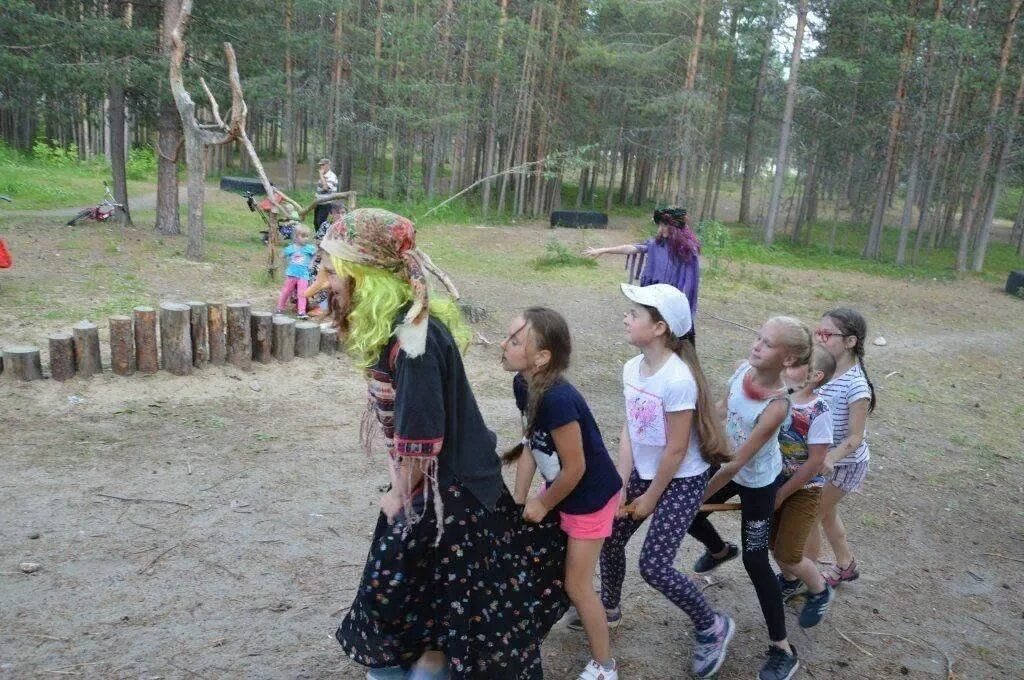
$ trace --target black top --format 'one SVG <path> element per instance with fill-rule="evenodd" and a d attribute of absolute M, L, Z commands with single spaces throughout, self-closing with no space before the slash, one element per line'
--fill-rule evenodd
<path fill-rule="evenodd" d="M 398 348 L 397 341 L 393 338 L 370 372 L 380 377 L 388 376 L 394 388 L 393 434 L 396 455 L 437 455 L 439 482 L 442 487 L 457 481 L 488 509 L 493 509 L 505 486 L 500 471 L 500 460 L 496 452 L 496 436 L 486 426 L 466 376 L 460 352 L 448 328 L 431 316 L 429 320 L 425 351 L 421 356 L 411 358 Z"/>
<path fill-rule="evenodd" d="M 575 421 L 580 424 L 586 469 L 578 484 L 557 507 L 559 511 L 571 514 L 587 514 L 602 509 L 622 487 L 621 479 L 603 441 L 599 428 L 584 398 L 572 384 L 560 379 L 546 391 L 539 406 L 535 426 L 529 436 L 531 450 L 537 463 L 537 468 L 549 486 L 561 472 L 560 460 L 551 435 L 551 431 Z M 513 388 L 518 408 L 525 414 L 528 398 L 528 387 L 525 379 L 517 373 L 513 381 Z"/>

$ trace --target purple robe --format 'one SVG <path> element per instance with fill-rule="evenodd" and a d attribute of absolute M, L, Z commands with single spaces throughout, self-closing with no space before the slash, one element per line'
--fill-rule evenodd
<path fill-rule="evenodd" d="M 635 244 L 637 252 L 627 256 L 626 265 L 630 284 L 637 280 L 642 287 L 657 283 L 666 283 L 674 286 L 686 295 L 694 319 L 697 311 L 697 297 L 700 275 L 699 258 L 696 253 L 685 259 L 677 259 L 672 257 L 669 251 L 667 242 L 659 243 L 653 238 L 643 243 Z"/>

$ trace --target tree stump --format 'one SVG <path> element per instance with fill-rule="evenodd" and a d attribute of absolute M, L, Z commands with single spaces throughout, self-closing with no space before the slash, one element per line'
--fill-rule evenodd
<path fill-rule="evenodd" d="M 65 332 L 58 332 L 48 336 L 49 346 L 49 355 L 51 378 L 60 381 L 67 381 L 75 376 L 75 358 L 73 334 Z"/>
<path fill-rule="evenodd" d="M 338 332 L 336 328 L 320 328 L 320 352 L 329 355 L 335 355 L 338 344 Z"/>
<path fill-rule="evenodd" d="M 156 313 L 154 308 L 146 306 L 134 307 L 133 313 L 136 369 L 139 373 L 150 374 L 155 374 L 159 367 L 156 328 Z"/>
<path fill-rule="evenodd" d="M 160 340 L 163 369 L 175 375 L 189 375 L 192 370 L 192 340 L 190 326 L 190 307 L 185 304 L 170 302 L 162 302 L 160 306 Z"/>
<path fill-rule="evenodd" d="M 295 341 L 294 348 L 295 356 L 302 358 L 309 358 L 314 357 L 319 353 L 320 347 L 320 331 L 319 324 L 313 322 L 303 321 L 295 324 Z"/>
<path fill-rule="evenodd" d="M 226 312 L 226 357 L 228 362 L 242 370 L 250 370 L 252 361 L 252 349 L 250 329 L 250 303 L 232 303 L 227 305 Z"/>
<path fill-rule="evenodd" d="M 25 381 L 38 380 L 43 378 L 39 349 L 33 346 L 23 345 L 13 345 L 4 348 L 3 354 L 5 374 L 10 378 Z"/>
<path fill-rule="evenodd" d="M 209 357 L 210 363 L 214 365 L 223 365 L 226 360 L 225 310 L 225 305 L 221 302 L 207 302 Z"/>
<path fill-rule="evenodd" d="M 273 357 L 272 351 L 273 341 L 273 314 L 269 312 L 251 312 L 252 359 L 263 364 L 270 363 Z"/>
<path fill-rule="evenodd" d="M 128 316 L 113 316 L 109 318 L 111 364 L 112 371 L 117 375 L 128 376 L 133 375 L 135 368 L 135 358 L 133 338 L 132 317 Z"/>
<path fill-rule="evenodd" d="M 204 368 L 209 362 L 210 352 L 208 336 L 208 315 L 206 303 L 197 301 L 190 301 L 186 303 L 190 309 L 191 339 L 193 358 L 193 366 L 197 368 Z"/>
<path fill-rule="evenodd" d="M 84 320 L 73 326 L 72 330 L 74 342 L 75 360 L 79 377 L 88 378 L 97 373 L 102 373 L 102 366 L 97 324 Z"/>
<path fill-rule="evenodd" d="M 294 358 L 295 342 L 295 320 L 291 318 L 279 315 L 273 316 L 273 357 L 279 361 L 285 362 L 290 361 Z"/>

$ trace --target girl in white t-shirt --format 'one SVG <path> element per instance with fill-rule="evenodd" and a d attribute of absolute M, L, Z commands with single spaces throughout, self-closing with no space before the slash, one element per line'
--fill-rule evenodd
<path fill-rule="evenodd" d="M 868 471 L 870 453 L 866 437 L 866 420 L 876 405 L 875 393 L 866 371 L 863 360 L 867 328 L 866 320 L 858 311 L 848 308 L 838 308 L 826 312 L 815 332 L 815 340 L 832 354 L 836 362 L 835 377 L 821 388 L 820 395 L 830 403 L 833 419 L 835 445 L 825 457 L 825 473 L 828 483 L 824 485 L 821 500 L 821 525 L 835 555 L 835 562 L 822 574 L 833 588 L 843 582 L 856 580 L 859 576 L 857 564 L 847 540 L 845 527 L 838 515 L 837 506 L 847 494 L 860 488 Z M 822 553 L 820 534 L 812 530 L 805 552 L 810 559 L 820 560 Z"/>
<path fill-rule="evenodd" d="M 624 504 L 601 551 L 601 596 L 611 626 L 619 623 L 621 591 L 625 573 L 625 550 L 628 540 L 650 515 L 653 519 L 640 553 L 639 566 L 641 577 L 691 617 L 697 633 L 692 669 L 698 678 L 710 677 L 719 669 L 736 626 L 730 617 L 715 612 L 696 585 L 672 565 L 690 523 L 699 508 L 712 465 L 726 461 L 726 445 L 705 378 L 690 340 L 683 339 L 693 326 L 688 302 L 684 294 L 668 283 L 639 287 L 622 284 L 623 292 L 633 303 L 624 320 L 628 341 L 642 352 L 626 363 L 623 372 L 626 419 L 620 438 L 618 467 L 627 488 Z"/>

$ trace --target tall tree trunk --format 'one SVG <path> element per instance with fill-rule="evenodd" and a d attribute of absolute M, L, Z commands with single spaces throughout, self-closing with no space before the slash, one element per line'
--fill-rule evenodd
<path fill-rule="evenodd" d="M 286 176 L 285 183 L 288 190 L 294 190 L 296 186 L 296 131 L 295 98 L 293 76 L 293 59 L 291 45 L 294 8 L 293 0 L 286 0 L 284 7 L 284 14 L 283 27 L 286 41 L 284 62 L 285 80 L 284 125 L 286 168 Z"/>
<path fill-rule="evenodd" d="M 973 271 L 978 272 L 982 271 L 987 251 L 992 222 L 1012 152 L 1016 132 L 1024 98 L 1024 74 L 1022 74 L 1014 99 L 1010 121 L 1005 130 L 1003 144 L 999 154 L 999 158 L 986 213 L 982 222 L 974 249 L 972 267 Z"/>
<path fill-rule="evenodd" d="M 681 152 L 679 157 L 678 184 L 676 191 L 675 204 L 680 205 L 685 205 L 688 186 L 689 160 L 693 123 L 690 119 L 691 102 L 697 73 L 707 0 L 698 0 L 698 8 L 693 40 L 687 64 L 687 71 L 683 89 L 683 103 L 680 115 L 682 132 L 681 137 Z"/>
<path fill-rule="evenodd" d="M 181 224 L 179 210 L 179 196 L 177 168 L 178 150 L 182 140 L 181 122 L 173 99 L 162 79 L 159 114 L 157 125 L 158 132 L 156 145 L 157 167 L 157 198 L 155 227 L 158 233 L 169 235 L 181 234 Z M 181 0 L 164 0 L 161 27 L 160 48 L 162 56 L 169 58 L 171 47 L 171 31 L 180 12 Z"/>
<path fill-rule="evenodd" d="M 716 193 L 715 188 L 721 176 L 722 155 L 721 149 L 728 109 L 729 92 L 735 59 L 735 44 L 739 13 L 738 8 L 732 7 L 731 12 L 728 52 L 724 71 L 724 75 L 720 90 L 713 139 L 703 203 L 699 215 L 698 222 L 706 218 L 714 218 L 712 207 L 713 199 Z"/>
<path fill-rule="evenodd" d="M 776 159 L 776 168 L 765 226 L 765 244 L 771 245 L 774 239 L 775 225 L 782 194 L 783 184 L 787 170 L 789 140 L 790 136 L 795 105 L 799 66 L 801 61 L 802 43 L 808 8 L 808 0 L 799 0 L 797 8 L 797 21 L 791 58 L 789 79 Z"/>
<path fill-rule="evenodd" d="M 497 149 L 497 131 L 500 102 L 500 78 L 499 69 L 496 68 L 491 78 L 490 99 L 490 111 L 487 124 L 484 167 L 482 173 L 485 178 L 495 174 L 495 160 Z M 500 16 L 497 43 L 496 58 L 501 56 L 503 48 L 505 27 L 507 20 L 507 14 L 508 0 L 500 0 Z M 484 217 L 488 216 L 490 205 L 490 198 L 493 179 L 486 179 L 483 184 L 482 191 L 482 210 Z M 512 161 L 510 157 L 510 167 Z"/>
<path fill-rule="evenodd" d="M 750 206 L 752 191 L 752 184 L 755 173 L 754 160 L 754 141 L 758 119 L 760 115 L 766 87 L 768 69 L 772 52 L 772 39 L 774 31 L 774 16 L 769 16 L 766 21 L 761 49 L 761 61 L 756 82 L 752 109 L 748 119 L 744 155 L 740 203 L 738 221 L 745 224 L 750 224 Z"/>
<path fill-rule="evenodd" d="M 882 238 L 885 214 L 888 198 L 888 189 L 894 177 L 896 165 L 898 137 L 903 118 L 906 95 L 906 81 L 911 62 L 916 33 L 916 23 L 911 23 L 906 32 L 901 52 L 899 73 L 894 96 L 895 105 L 890 116 L 888 141 L 884 153 L 884 163 L 880 187 L 873 214 L 867 242 L 863 251 L 863 257 L 876 258 L 881 254 Z M 919 0 L 911 0 L 910 11 L 910 19 L 914 21 Z"/>
<path fill-rule="evenodd" d="M 960 272 L 966 271 L 974 217 L 980 203 L 982 193 L 987 182 L 994 144 L 994 139 L 1002 97 L 1003 82 L 1011 53 L 1015 29 L 1024 0 L 1011 0 L 1010 7 L 1003 36 L 999 60 L 999 66 L 995 85 L 989 104 L 988 122 L 985 129 L 979 165 L 974 177 L 974 188 L 962 214 L 960 226 L 960 236 L 955 269 Z"/>

